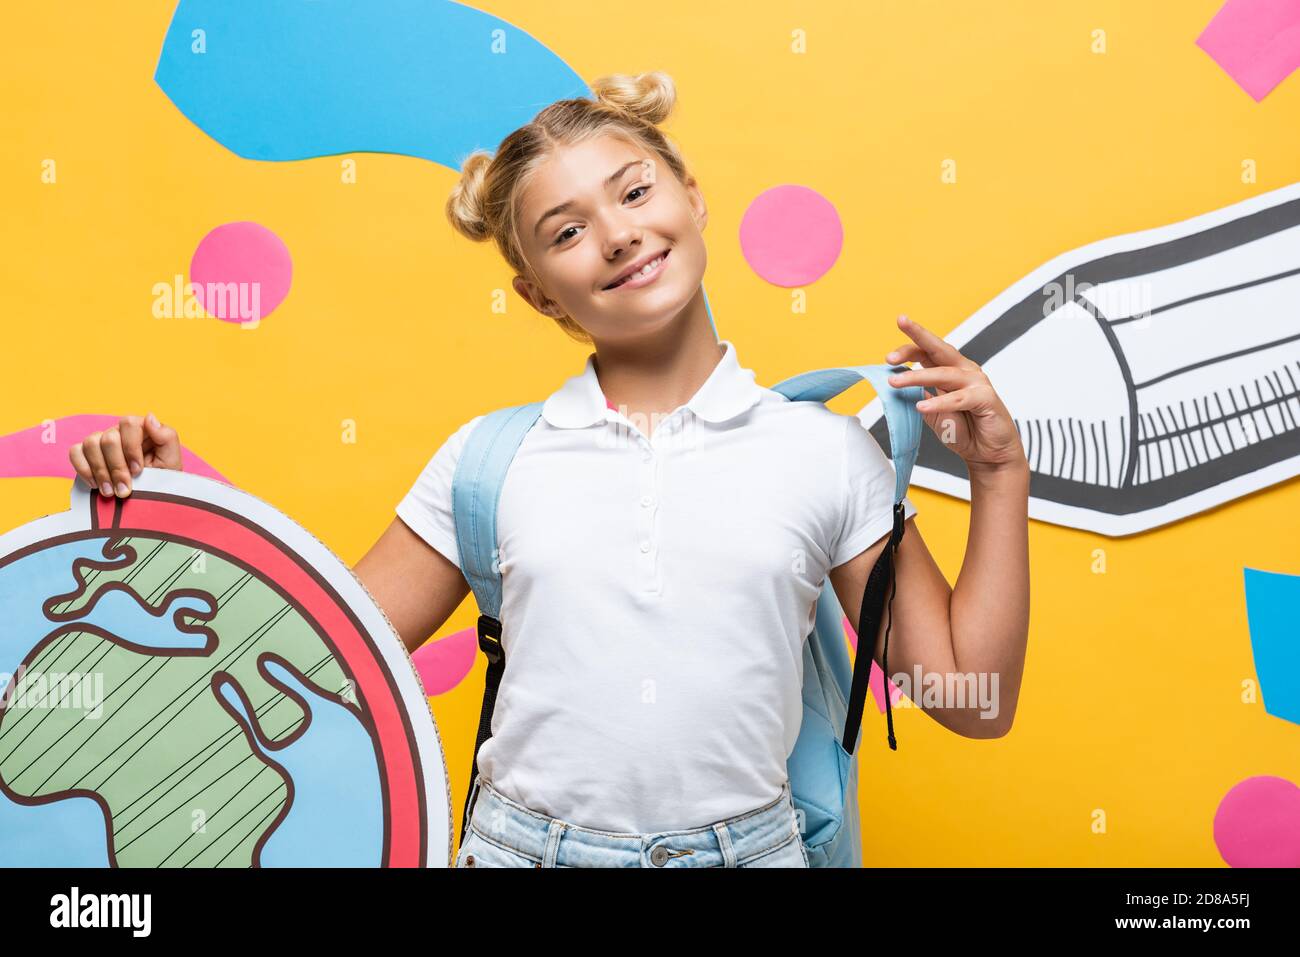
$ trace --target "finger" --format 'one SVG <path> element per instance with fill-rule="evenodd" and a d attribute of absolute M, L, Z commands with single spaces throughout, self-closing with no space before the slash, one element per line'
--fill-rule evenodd
<path fill-rule="evenodd" d="M 69 454 L 70 460 L 78 477 L 82 479 L 89 488 L 93 490 L 97 484 L 91 468 L 80 443 L 70 445 Z"/>
<path fill-rule="evenodd" d="M 914 341 L 900 346 L 897 352 L 901 352 L 904 357 L 901 361 L 913 361 L 926 366 L 938 366 L 946 364 L 940 357 L 934 354 L 922 344 Z M 901 329 L 906 323 L 908 317 L 902 316 L 899 323 Z M 919 334 L 909 331 L 910 335 L 919 336 Z"/>
<path fill-rule="evenodd" d="M 176 430 L 161 423 L 152 412 L 143 420 L 147 436 L 154 445 L 154 466 L 183 471 L 183 461 L 180 442 Z"/>
<path fill-rule="evenodd" d="M 984 380 L 977 370 L 962 369 L 949 366 L 934 366 L 892 374 L 889 378 L 889 383 L 897 387 L 916 386 L 925 386 L 940 387 L 946 391 L 953 391 L 980 383 Z"/>
<path fill-rule="evenodd" d="M 946 393 L 917 403 L 916 408 L 923 413 L 930 414 L 938 412 L 965 411 L 976 411 L 986 406 L 992 393 L 991 389 L 981 384 Z"/>
<path fill-rule="evenodd" d="M 121 434 L 117 426 L 103 431 L 100 440 L 100 447 L 108 474 L 118 496 L 125 497 L 130 494 L 130 472 L 123 455 Z"/>
<path fill-rule="evenodd" d="M 91 470 L 94 484 L 105 497 L 112 497 L 113 491 L 109 471 L 105 463 L 100 444 L 102 433 L 96 432 L 87 437 L 82 444 L 83 453 Z"/>
<path fill-rule="evenodd" d="M 118 428 L 121 439 L 122 451 L 131 476 L 138 476 L 142 470 L 144 459 L 143 443 L 144 439 L 143 424 L 143 418 L 139 416 L 124 416 L 120 420 Z"/>
<path fill-rule="evenodd" d="M 907 334 L 929 355 L 934 359 L 933 365 L 950 365 L 964 367 L 974 364 L 964 356 L 953 346 L 932 332 L 905 316 L 899 316 L 899 327 Z"/>
<path fill-rule="evenodd" d="M 911 361 L 918 361 L 929 358 L 925 352 L 914 343 L 908 342 L 896 348 L 885 356 L 886 361 L 893 364 L 900 364 Z"/>

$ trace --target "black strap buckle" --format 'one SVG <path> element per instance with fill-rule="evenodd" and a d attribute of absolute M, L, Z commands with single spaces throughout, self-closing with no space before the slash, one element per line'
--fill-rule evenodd
<path fill-rule="evenodd" d="M 904 518 L 905 510 L 903 502 L 894 503 L 893 516 L 893 526 L 890 544 L 891 547 L 896 547 L 903 537 L 904 531 Z"/>
<path fill-rule="evenodd" d="M 478 621 L 477 630 L 480 648 L 484 653 L 490 663 L 494 665 L 498 663 L 503 656 L 503 649 L 500 641 L 502 628 L 500 621 L 486 614 L 480 614 Z"/>

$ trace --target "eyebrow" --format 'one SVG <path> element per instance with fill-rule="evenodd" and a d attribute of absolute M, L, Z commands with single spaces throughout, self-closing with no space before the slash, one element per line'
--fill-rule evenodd
<path fill-rule="evenodd" d="M 534 235 L 539 232 L 543 223 L 552 216 L 565 212 L 572 208 L 575 204 L 575 200 L 570 200 L 553 207 L 545 212 L 538 220 L 535 226 Z M 621 178 L 630 167 L 641 165 L 646 161 L 643 159 L 636 159 L 625 164 L 616 170 L 606 178 L 603 185 L 606 189 Z"/>

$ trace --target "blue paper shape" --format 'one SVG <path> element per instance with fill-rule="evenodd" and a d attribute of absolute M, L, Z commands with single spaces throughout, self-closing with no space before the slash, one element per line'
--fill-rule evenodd
<path fill-rule="evenodd" d="M 554 53 L 523 31 L 498 17 L 445 0 L 180 0 L 165 38 L 154 79 L 179 110 L 207 134 L 242 158 L 287 161 L 352 152 L 386 152 L 424 158 L 458 171 L 465 156 L 479 147 L 494 152 L 502 139 L 555 100 L 592 95 L 586 83 Z"/>
<path fill-rule="evenodd" d="M 1248 623 L 1256 672 L 1259 680 L 1266 713 L 1300 725 L 1300 576 L 1269 572 L 1245 568 L 1244 577 Z"/>

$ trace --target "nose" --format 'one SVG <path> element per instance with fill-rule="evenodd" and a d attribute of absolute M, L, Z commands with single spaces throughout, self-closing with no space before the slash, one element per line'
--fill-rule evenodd
<path fill-rule="evenodd" d="M 611 263 L 615 262 L 619 253 L 625 252 L 635 245 L 640 246 L 642 238 L 641 230 L 621 213 L 615 213 L 610 217 L 606 231 L 605 248 L 606 257 Z"/>

